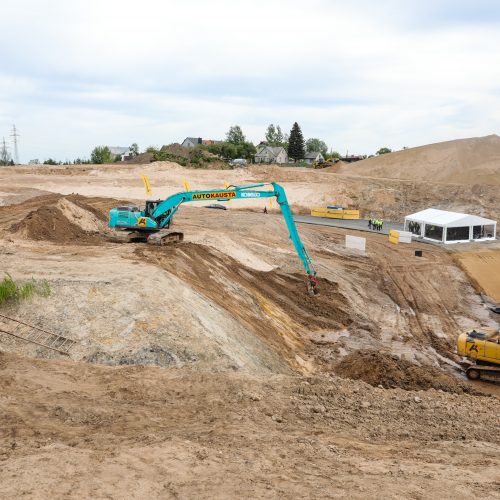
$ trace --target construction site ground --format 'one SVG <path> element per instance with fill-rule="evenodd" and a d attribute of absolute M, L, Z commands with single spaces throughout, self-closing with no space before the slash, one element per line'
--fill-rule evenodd
<path fill-rule="evenodd" d="M 429 201 L 417 196 L 439 196 L 417 182 L 407 191 L 404 181 L 394 181 L 392 196 L 378 181 L 302 169 L 262 167 L 230 171 L 189 170 L 166 162 L 137 166 L 13 167 L 0 171 L 0 271 L 18 280 L 47 279 L 52 295 L 2 306 L 3 313 L 78 341 L 69 358 L 0 333 L 0 497 L 189 498 L 311 498 L 342 497 L 355 498 L 500 497 L 499 386 L 466 381 L 454 350 L 457 334 L 478 325 L 495 327 L 496 319 L 484 304 L 481 277 L 473 281 L 457 252 L 427 244 L 422 258 L 414 257 L 415 245 L 391 245 L 383 234 L 367 233 L 366 256 L 344 248 L 345 235 L 357 233 L 348 229 L 301 224 L 299 231 L 318 271 L 320 296 L 308 297 L 303 272 L 277 208 L 260 201 L 230 202 L 226 211 L 183 205 L 171 230 L 184 232 L 183 243 L 164 247 L 118 243 L 106 226 L 109 207 L 144 199 L 140 173 L 150 175 L 155 198 L 180 191 L 185 178 L 194 190 L 271 180 L 283 183 L 294 211 L 306 213 L 307 207 L 335 202 L 351 204 L 365 195 L 368 205 L 383 207 L 379 216 L 397 220 Z M 476 188 L 485 213 L 492 215 L 500 209 L 486 185 Z M 494 243 L 477 250 L 472 244 L 461 247 L 463 253 L 487 252 L 498 256 L 500 244 Z M 454 186 L 464 207 L 470 202 L 470 187 Z"/>

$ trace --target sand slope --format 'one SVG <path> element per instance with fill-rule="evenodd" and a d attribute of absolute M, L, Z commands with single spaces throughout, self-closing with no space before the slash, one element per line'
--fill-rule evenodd
<path fill-rule="evenodd" d="M 500 185 L 500 138 L 497 134 L 483 137 L 449 141 L 409 149 L 368 159 L 355 164 L 345 165 L 339 169 L 339 173 L 353 173 L 376 177 L 427 181 L 432 180 L 440 182 L 464 184 L 479 184 Z"/>

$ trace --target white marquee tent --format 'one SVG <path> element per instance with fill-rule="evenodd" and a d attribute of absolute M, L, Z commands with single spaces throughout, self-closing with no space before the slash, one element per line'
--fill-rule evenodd
<path fill-rule="evenodd" d="M 405 230 L 410 231 L 415 235 L 431 241 L 436 241 L 444 243 L 452 243 L 474 241 L 481 241 L 494 240 L 496 236 L 496 221 L 477 216 L 429 208 L 405 217 Z"/>

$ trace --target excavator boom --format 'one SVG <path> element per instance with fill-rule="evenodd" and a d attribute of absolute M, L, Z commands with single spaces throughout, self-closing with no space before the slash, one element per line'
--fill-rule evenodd
<path fill-rule="evenodd" d="M 147 202 L 145 210 L 140 211 L 134 207 L 119 207 L 110 210 L 110 227 L 129 230 L 134 232 L 153 233 L 168 228 L 174 215 L 179 208 L 181 204 L 189 202 L 226 201 L 237 199 L 276 198 L 286 223 L 290 238 L 308 276 L 308 287 L 311 293 L 315 293 L 317 289 L 316 271 L 298 233 L 288 201 L 283 187 L 276 183 L 261 183 L 243 186 L 229 186 L 225 189 L 189 191 L 176 193 L 161 201 L 153 202 Z M 272 189 L 259 189 L 267 186 Z"/>

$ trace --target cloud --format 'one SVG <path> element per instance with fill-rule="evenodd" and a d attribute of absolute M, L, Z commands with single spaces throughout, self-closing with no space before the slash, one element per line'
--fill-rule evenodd
<path fill-rule="evenodd" d="M 184 0 L 102 1 L 18 0 L 4 7 L 4 17 L 9 19 L 0 33 L 0 135 L 7 134 L 13 122 L 21 131 L 20 151 L 23 160 L 55 156 L 59 159 L 88 155 L 94 144 L 126 145 L 136 141 L 143 146 L 182 140 L 186 134 L 221 139 L 231 124 L 240 123 L 250 140 L 261 141 L 267 124 L 274 122 L 287 129 L 298 120 L 306 137 L 319 136 L 335 149 L 369 154 L 384 145 L 397 148 L 468 136 L 493 133 L 499 130 L 500 70 L 496 62 L 500 36 L 500 8 L 490 1 L 417 1 L 398 2 L 338 1 L 256 0 L 252 2 Z"/>

